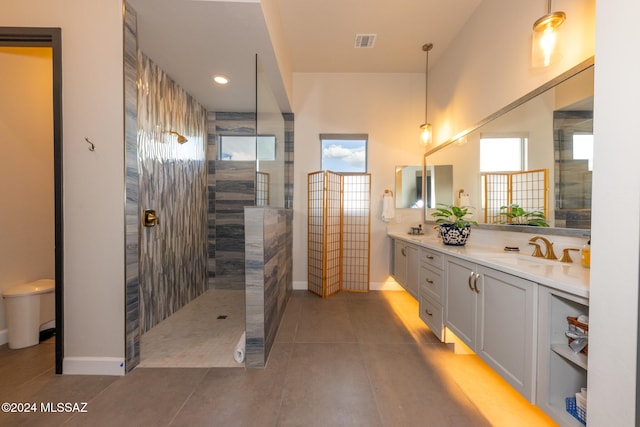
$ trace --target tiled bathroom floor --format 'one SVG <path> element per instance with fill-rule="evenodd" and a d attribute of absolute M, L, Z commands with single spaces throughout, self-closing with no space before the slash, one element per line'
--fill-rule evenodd
<path fill-rule="evenodd" d="M 22 350 L 8 350 L 6 346 L 0 347 L 0 400 L 8 402 L 87 402 L 86 413 L 60 413 L 0 414 L 0 425 L 5 426 L 241 426 L 425 426 L 436 427 L 465 426 L 550 426 L 555 424 L 511 389 L 474 355 L 455 355 L 449 347 L 438 342 L 417 317 L 417 302 L 405 292 L 372 292 L 365 294 L 339 294 L 325 300 L 298 290 L 289 302 L 266 369 L 192 368 L 137 368 L 125 377 L 53 375 L 53 345 L 45 344 Z"/>
<path fill-rule="evenodd" d="M 209 290 L 141 336 L 141 359 L 139 367 L 241 367 L 245 364 L 238 364 L 234 359 L 234 350 L 245 329 L 245 300 L 243 291 L 225 290 Z"/>

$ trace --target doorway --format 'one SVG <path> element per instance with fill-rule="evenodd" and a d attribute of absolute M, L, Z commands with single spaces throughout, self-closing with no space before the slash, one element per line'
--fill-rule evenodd
<path fill-rule="evenodd" d="M 63 176 L 62 165 L 62 95 L 61 88 L 62 78 L 61 41 L 61 28 L 56 28 L 1 27 L 0 28 L 0 47 L 37 48 L 51 48 L 52 96 L 53 151 L 54 211 L 54 277 L 56 285 L 55 292 L 56 333 L 55 348 L 55 374 L 62 374 L 62 366 L 64 351 L 63 279 L 63 258 L 64 254 L 63 239 L 63 206 L 62 199 L 63 187 L 62 182 Z"/>

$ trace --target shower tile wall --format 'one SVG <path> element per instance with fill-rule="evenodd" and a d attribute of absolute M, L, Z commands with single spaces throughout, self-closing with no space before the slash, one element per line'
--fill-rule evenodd
<path fill-rule="evenodd" d="M 143 53 L 138 52 L 138 159 L 140 203 L 139 211 L 146 209 L 156 209 L 160 222 L 154 227 L 140 227 L 140 327 L 142 334 L 205 291 L 207 277 L 207 243 L 206 239 L 207 209 L 207 177 L 205 153 L 206 137 L 206 110 L 178 86 Z M 187 143 L 179 144 L 175 135 L 167 134 L 168 130 L 174 130 L 188 138 Z"/>
<path fill-rule="evenodd" d="M 294 173 L 294 113 L 283 113 L 285 132 L 285 167 L 285 203 L 284 207 L 289 209 L 293 208 Z"/>
<path fill-rule="evenodd" d="M 555 182 L 554 186 L 555 192 L 554 209 L 554 219 L 556 227 L 589 229 L 591 224 L 592 171 L 588 170 L 588 160 L 575 160 L 573 150 L 573 134 L 582 132 L 588 134 L 593 132 L 593 111 L 588 110 L 584 111 L 554 111 L 554 130 Z"/>
<path fill-rule="evenodd" d="M 217 145 L 218 135 L 233 135 L 250 136 L 255 135 L 256 117 L 255 113 L 232 113 L 218 112 L 207 114 L 208 142 L 207 150 L 208 168 L 208 215 L 209 219 L 208 230 L 208 266 L 209 270 L 208 289 L 245 290 L 244 245 L 244 206 L 255 206 L 255 161 L 217 161 Z"/>
<path fill-rule="evenodd" d="M 136 88 L 137 70 L 137 27 L 136 12 L 127 3 L 124 24 L 124 79 L 125 109 L 125 145 L 126 189 L 125 219 L 126 223 L 125 246 L 125 268 L 126 274 L 125 307 L 125 371 L 129 372 L 139 363 L 140 353 L 139 310 L 139 272 L 138 268 L 139 254 L 139 206 L 138 183 L 137 154 L 137 92 Z"/>
<path fill-rule="evenodd" d="M 255 206 L 255 162 L 238 162 L 218 161 L 218 145 L 218 135 L 253 136 L 256 131 L 256 117 L 255 113 L 209 112 L 207 116 L 208 143 L 207 148 L 208 178 L 208 289 L 244 289 L 245 284 L 244 271 L 244 217 L 243 206 Z M 285 136 L 285 208 L 293 208 L 294 114 L 284 112 Z"/>
<path fill-rule="evenodd" d="M 293 210 L 256 207 L 249 207 L 245 209 L 246 237 L 246 339 L 247 337 L 245 364 L 246 368 L 260 368 L 265 366 L 292 289 L 292 228 Z"/>

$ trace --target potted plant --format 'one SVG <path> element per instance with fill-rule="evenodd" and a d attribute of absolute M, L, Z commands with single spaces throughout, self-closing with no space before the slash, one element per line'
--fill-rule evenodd
<path fill-rule="evenodd" d="M 466 241 L 470 234 L 470 225 L 477 225 L 477 222 L 465 218 L 469 212 L 470 207 L 449 205 L 445 204 L 438 204 L 432 215 L 440 226 L 438 230 L 444 244 L 448 245 L 459 246 L 465 245 Z"/>
<path fill-rule="evenodd" d="M 543 212 L 537 211 L 527 211 L 517 204 L 513 203 L 512 204 L 500 207 L 501 210 L 500 215 L 508 218 L 501 223 L 505 223 L 515 225 L 525 225 L 545 227 L 550 227 Z"/>

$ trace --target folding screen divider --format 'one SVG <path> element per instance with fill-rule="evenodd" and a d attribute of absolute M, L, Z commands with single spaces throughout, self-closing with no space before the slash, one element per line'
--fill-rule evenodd
<path fill-rule="evenodd" d="M 539 211 L 548 217 L 548 169 L 539 169 L 519 172 L 485 173 L 485 196 L 484 200 L 485 210 L 485 223 L 490 224 L 504 223 L 506 219 L 502 214 L 501 206 L 516 204 L 527 211 Z"/>
<path fill-rule="evenodd" d="M 365 292 L 369 291 L 370 234 L 370 196 L 371 174 L 339 173 L 328 171 L 319 171 L 308 174 L 308 290 L 324 298 L 343 290 Z"/>

